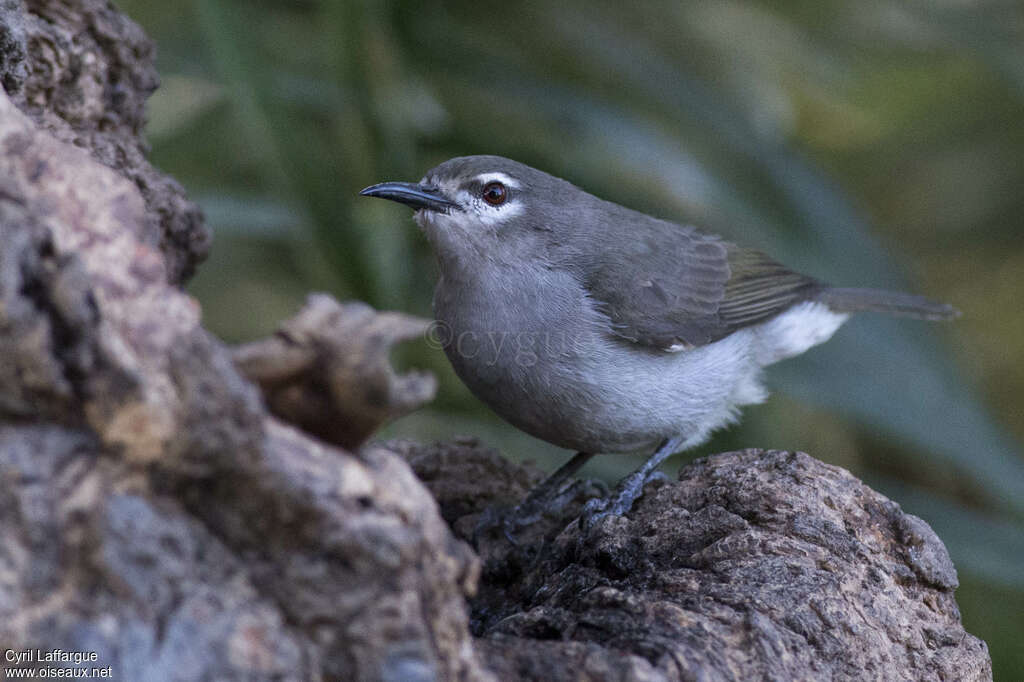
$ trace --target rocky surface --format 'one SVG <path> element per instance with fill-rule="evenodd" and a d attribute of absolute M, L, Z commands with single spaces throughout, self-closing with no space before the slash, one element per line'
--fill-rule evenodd
<path fill-rule="evenodd" d="M 366 304 L 355 302 L 340 304 L 327 295 L 313 294 L 298 314 L 282 323 L 274 336 L 240 346 L 233 351 L 235 364 L 246 378 L 259 386 L 269 410 L 281 418 L 326 441 L 349 449 L 357 447 L 385 423 L 410 412 L 433 399 L 436 392 L 436 378 L 430 373 L 413 371 L 398 375 L 390 365 L 389 354 L 395 343 L 423 337 L 430 321 L 395 312 L 378 313 Z"/>
<path fill-rule="evenodd" d="M 198 214 L 173 181 L 156 173 L 142 157 L 142 104 L 156 83 L 149 40 L 108 2 L 0 2 L 0 291 L 0 640 L 5 648 L 97 652 L 97 663 L 122 680 L 488 679 L 468 636 L 465 597 L 474 589 L 477 560 L 447 529 L 429 495 L 399 458 L 384 452 L 363 457 L 320 441 L 278 421 L 266 411 L 258 389 L 236 371 L 231 351 L 201 328 L 199 306 L 175 286 L 201 255 L 205 232 Z M 356 326 L 374 327 L 376 315 L 364 308 Z M 350 378 L 357 385 L 365 379 L 355 370 Z"/>
<path fill-rule="evenodd" d="M 584 532 L 574 518 L 586 496 L 582 496 L 559 518 L 547 518 L 512 545 L 501 532 L 474 537 L 483 509 L 509 500 L 491 481 L 529 482 L 531 475 L 485 449 L 465 444 L 428 446 L 394 443 L 439 500 L 449 522 L 477 544 L 485 560 L 479 594 L 472 602 L 472 626 L 485 661 L 505 680 L 589 680 L 904 679 L 983 680 L 992 678 L 986 645 L 963 630 L 955 600 L 956 572 L 943 545 L 927 524 L 845 472 L 802 453 L 752 450 L 715 455 L 684 467 L 677 481 L 651 484 L 629 517 L 608 517 Z M 466 489 L 469 480 L 486 480 L 475 492 Z"/>
<path fill-rule="evenodd" d="M 140 28 L 107 0 L 0 0 L 0 83 L 9 98 L 42 130 L 56 139 L 87 150 L 90 156 L 133 183 L 146 204 L 143 229 L 136 237 L 148 245 L 159 248 L 164 256 L 167 281 L 178 283 L 187 278 L 210 249 L 210 233 L 203 224 L 201 212 L 175 180 L 152 167 L 145 155 L 148 148 L 140 133 L 145 122 L 145 102 L 160 82 L 153 64 L 153 45 Z"/>

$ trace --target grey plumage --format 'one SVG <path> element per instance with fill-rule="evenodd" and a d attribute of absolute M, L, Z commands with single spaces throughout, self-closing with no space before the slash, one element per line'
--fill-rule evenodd
<path fill-rule="evenodd" d="M 959 313 L 950 305 L 936 302 L 919 295 L 866 288 L 846 288 L 828 287 L 819 294 L 818 299 L 833 309 L 848 312 L 876 312 L 931 321 L 944 321 L 956 317 Z"/>
<path fill-rule="evenodd" d="M 551 443 L 588 452 L 618 452 L 650 447 L 669 440 L 688 448 L 707 438 L 711 431 L 735 419 L 739 406 L 762 401 L 766 394 L 760 382 L 761 368 L 827 340 L 851 312 L 876 311 L 939 320 L 955 315 L 951 307 L 909 294 L 834 287 L 789 269 L 765 255 L 688 226 L 660 220 L 592 196 L 565 181 L 496 155 L 454 158 L 429 171 L 420 183 L 382 183 L 363 193 L 398 200 L 417 208 L 416 219 L 435 249 L 441 269 L 434 300 L 436 318 L 448 329 L 447 353 L 457 373 L 476 395 L 516 426 Z"/>

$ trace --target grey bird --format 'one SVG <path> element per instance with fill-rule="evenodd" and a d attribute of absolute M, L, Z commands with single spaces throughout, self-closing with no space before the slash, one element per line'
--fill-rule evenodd
<path fill-rule="evenodd" d="M 530 493 L 513 515 L 515 524 L 527 523 L 551 502 L 560 486 L 594 454 L 652 451 L 645 465 L 619 483 L 614 495 L 588 503 L 584 519 L 590 522 L 607 514 L 626 514 L 665 457 L 703 443 L 714 430 L 736 421 L 740 407 L 762 402 L 768 396 L 761 379 L 762 368 L 826 341 L 853 312 L 872 311 L 940 321 L 957 315 L 953 307 L 911 294 L 859 288 L 839 288 L 790 270 L 764 254 L 686 225 L 662 220 L 595 197 L 568 182 L 499 155 L 452 158 L 429 171 L 419 183 L 387 182 L 365 188 L 360 194 L 400 202 L 415 208 L 415 219 L 436 252 L 440 272 L 433 303 L 440 336 L 456 373 L 476 396 L 519 430 L 579 453 Z"/>

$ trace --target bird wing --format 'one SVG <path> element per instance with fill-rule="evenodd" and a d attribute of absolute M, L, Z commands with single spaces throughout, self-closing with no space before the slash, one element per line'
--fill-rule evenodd
<path fill-rule="evenodd" d="M 583 283 L 591 298 L 609 319 L 614 334 L 639 344 L 668 350 L 705 345 L 721 339 L 737 329 L 764 321 L 799 302 L 810 298 L 822 288 L 820 282 L 790 270 L 758 251 L 740 247 L 692 228 L 655 220 L 632 235 L 625 247 L 619 241 L 617 249 L 604 248 L 581 269 Z"/>

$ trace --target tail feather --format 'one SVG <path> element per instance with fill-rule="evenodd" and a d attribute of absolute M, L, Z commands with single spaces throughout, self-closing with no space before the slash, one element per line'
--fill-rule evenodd
<path fill-rule="evenodd" d="M 960 312 L 950 305 L 934 301 L 925 297 L 906 293 L 864 288 L 826 288 L 817 296 L 818 300 L 837 312 L 877 312 L 934 321 L 947 320 L 960 316 Z"/>

